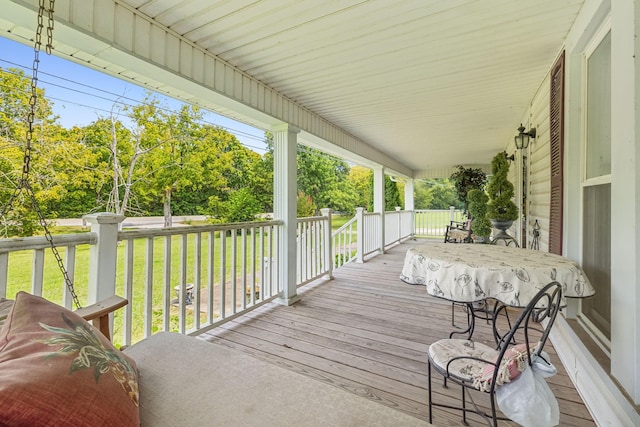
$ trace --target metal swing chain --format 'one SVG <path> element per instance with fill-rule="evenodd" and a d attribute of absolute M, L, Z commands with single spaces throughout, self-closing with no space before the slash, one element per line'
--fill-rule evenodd
<path fill-rule="evenodd" d="M 44 24 L 45 9 L 48 16 L 46 53 L 51 54 L 52 49 L 54 21 L 53 17 L 55 0 L 49 0 L 49 7 L 45 8 L 46 0 L 39 0 L 38 19 L 34 45 L 34 59 L 32 68 L 31 89 L 31 95 L 29 101 L 29 111 L 27 119 L 26 141 L 21 178 L 18 186 L 10 197 L 3 211 L 0 211 L 0 217 L 3 217 L 19 193 L 24 190 L 30 198 L 33 209 L 37 214 L 39 222 L 43 229 L 47 240 L 54 255 L 67 287 L 76 308 L 82 308 L 63 261 L 53 241 L 53 237 L 48 228 L 46 221 L 37 201 L 29 180 L 32 154 L 33 132 L 38 98 L 37 89 L 39 62 L 39 55 L 42 45 L 41 41 Z"/>

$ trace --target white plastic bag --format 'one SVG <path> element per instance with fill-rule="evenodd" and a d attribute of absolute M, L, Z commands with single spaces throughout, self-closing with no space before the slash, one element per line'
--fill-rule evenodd
<path fill-rule="evenodd" d="M 559 407 L 556 399 L 546 382 L 545 378 L 555 375 L 557 371 L 551 363 L 547 363 L 548 355 L 543 352 L 543 358 L 537 358 L 531 366 L 526 368 L 516 379 L 497 388 L 496 393 L 496 401 L 501 411 L 509 418 L 525 427 L 552 427 L 559 424 Z"/>

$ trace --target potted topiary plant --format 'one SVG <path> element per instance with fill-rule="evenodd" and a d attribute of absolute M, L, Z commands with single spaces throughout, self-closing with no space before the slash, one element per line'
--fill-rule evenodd
<path fill-rule="evenodd" d="M 488 243 L 492 228 L 491 227 L 491 223 L 487 216 L 487 204 L 489 199 L 483 189 L 473 189 L 468 192 L 467 197 L 469 209 L 469 212 L 472 218 L 471 228 L 473 233 L 476 237 L 476 242 L 481 243 Z"/>
<path fill-rule="evenodd" d="M 473 189 L 483 189 L 487 179 L 485 172 L 478 168 L 466 168 L 460 165 L 455 166 L 458 170 L 451 175 L 450 178 L 454 185 L 458 199 L 463 203 L 464 211 L 465 215 L 469 216 L 469 208 L 467 196 L 468 192 Z"/>
<path fill-rule="evenodd" d="M 492 177 L 489 181 L 487 191 L 489 199 L 487 215 L 494 227 L 500 230 L 506 234 L 506 231 L 518 217 L 518 208 L 512 199 L 514 196 L 514 186 L 508 179 L 509 164 L 506 156 L 506 152 L 499 152 L 492 160 Z"/>

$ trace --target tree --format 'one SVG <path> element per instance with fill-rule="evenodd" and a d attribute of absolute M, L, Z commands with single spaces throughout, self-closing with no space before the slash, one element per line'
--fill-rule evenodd
<path fill-rule="evenodd" d="M 261 212 L 273 212 L 273 157 L 269 158 L 270 153 L 268 152 L 261 157 L 256 158 L 249 166 L 250 184 L 254 194 L 261 204 L 262 207 Z"/>
<path fill-rule="evenodd" d="M 385 211 L 394 211 L 397 206 L 401 206 L 401 202 L 399 190 L 396 182 L 392 180 L 389 176 L 385 175 Z"/>
<path fill-rule="evenodd" d="M 52 194 L 43 204 L 42 209 L 49 218 L 61 217 L 79 217 L 89 212 L 97 210 L 97 195 L 103 183 L 98 167 L 100 160 L 99 154 L 87 148 L 81 139 L 82 131 L 75 127 L 69 130 L 55 125 L 49 127 L 49 133 L 50 143 L 46 144 L 47 148 L 40 159 L 46 161 L 51 174 L 50 178 L 41 178 L 43 183 L 47 183 L 47 191 Z"/>
<path fill-rule="evenodd" d="M 113 200 L 120 200 L 121 194 L 114 195 L 114 191 L 119 191 L 120 180 L 114 177 L 114 171 L 120 170 L 121 165 L 127 165 L 133 153 L 132 149 L 134 137 L 131 131 L 121 122 L 117 119 L 117 115 L 113 110 L 110 117 L 101 118 L 84 127 L 72 129 L 69 133 L 70 143 L 76 146 L 84 153 L 85 161 L 79 165 L 79 169 L 87 171 L 92 177 L 92 181 L 86 183 L 94 197 L 93 203 L 85 207 L 84 213 L 96 210 L 116 212 L 118 203 Z M 75 163 L 75 159 L 68 160 Z"/>
<path fill-rule="evenodd" d="M 416 180 L 414 188 L 414 201 L 416 209 L 431 209 L 431 205 L 433 198 L 432 190 L 431 186 L 433 185 L 432 183 L 424 180 Z"/>
<path fill-rule="evenodd" d="M 373 184 L 372 186 L 373 178 L 373 170 L 360 166 L 351 167 L 347 176 L 347 179 L 351 184 L 354 189 L 356 197 L 354 205 L 356 207 L 363 207 L 370 210 L 373 203 Z"/>
<path fill-rule="evenodd" d="M 264 161 L 259 154 L 252 151 L 243 146 L 232 134 L 221 128 L 213 126 L 203 126 L 204 135 L 197 153 L 202 171 L 201 179 L 199 179 L 200 193 L 208 198 L 208 204 L 211 208 L 210 213 L 221 218 L 225 217 L 228 211 L 225 205 L 230 202 L 230 198 L 233 193 L 243 189 L 249 191 L 254 199 L 260 206 L 259 212 L 264 212 L 264 205 L 272 203 L 270 196 L 264 193 L 271 188 L 272 172 L 266 171 Z"/>
<path fill-rule="evenodd" d="M 310 197 L 317 208 L 322 207 L 330 208 L 335 211 L 353 213 L 357 195 L 355 189 L 347 179 L 350 170 L 348 163 L 310 147 L 299 145 L 297 151 L 297 189 Z M 273 166 L 273 136 L 268 134 L 266 140 L 268 152 L 264 156 L 268 163 Z"/>
<path fill-rule="evenodd" d="M 349 171 L 349 167 L 346 162 L 310 147 L 300 146 L 297 152 L 298 179 L 297 177 L 298 189 L 311 197 L 316 206 L 330 208 L 335 211 L 346 212 L 352 211 L 356 198 L 355 189 L 348 184 L 346 178 Z"/>
<path fill-rule="evenodd" d="M 255 220 L 257 214 L 261 212 L 261 204 L 253 194 L 249 188 L 243 188 L 238 190 L 231 192 L 228 202 L 224 206 L 224 222 L 245 222 Z"/>
<path fill-rule="evenodd" d="M 193 149 L 198 126 L 194 121 L 200 118 L 198 108 L 183 104 L 177 113 L 170 112 L 161 106 L 158 101 L 149 94 L 140 105 L 128 108 L 129 117 L 133 122 L 135 127 L 134 131 L 133 152 L 124 181 L 124 187 L 123 208 L 126 209 L 126 203 L 131 196 L 132 184 L 139 181 L 146 183 L 139 189 L 157 200 L 162 201 L 165 228 L 172 225 L 172 216 L 171 203 L 173 194 L 179 189 L 190 186 L 194 175 L 189 158 Z M 140 173 L 136 173 L 135 169 L 137 161 L 140 161 Z M 116 191 L 113 197 L 117 197 Z"/>
<path fill-rule="evenodd" d="M 28 120 L 31 110 L 30 102 L 31 96 L 31 81 L 21 69 L 0 69 L 0 151 L 2 155 L 0 159 L 0 213 L 3 217 L 0 232 L 3 236 L 29 236 L 35 233 L 38 226 L 38 220 L 30 194 L 25 189 L 22 180 L 27 138 Z M 50 166 L 50 162 L 42 157 L 50 154 L 46 146 L 52 142 L 51 126 L 58 120 L 52 113 L 52 104 L 45 96 L 44 89 L 38 88 L 32 125 L 31 144 L 29 153 L 29 184 L 38 207 L 46 208 L 46 204 L 61 197 L 55 172 Z"/>
<path fill-rule="evenodd" d="M 456 206 L 460 208 L 460 203 L 457 199 L 454 186 L 449 179 L 434 179 L 431 189 L 431 193 L 433 198 L 430 205 L 430 209 L 448 209 L 452 206 Z"/>

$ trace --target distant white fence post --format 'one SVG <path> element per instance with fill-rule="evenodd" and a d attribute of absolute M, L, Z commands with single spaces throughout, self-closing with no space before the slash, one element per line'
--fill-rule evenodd
<path fill-rule="evenodd" d="M 88 303 L 92 304 L 109 297 L 115 295 L 116 272 L 117 256 L 118 232 L 119 224 L 124 220 L 125 216 L 109 213 L 97 213 L 87 215 L 83 217 L 91 226 L 91 231 L 97 235 L 97 243 L 90 246 L 88 281 Z"/>
<path fill-rule="evenodd" d="M 357 263 L 363 263 L 364 261 L 365 238 L 364 213 L 364 207 L 357 207 L 356 210 L 357 241 L 356 244 L 357 249 L 356 260 Z"/>
<path fill-rule="evenodd" d="M 324 259 L 325 267 L 327 270 L 327 277 L 333 280 L 333 267 L 334 263 L 333 256 L 333 249 L 332 245 L 333 241 L 332 236 L 332 210 L 329 208 L 324 208 L 320 210 L 322 216 L 327 218 L 325 225 L 324 233 L 323 238 L 324 242 Z"/>
<path fill-rule="evenodd" d="M 450 221 L 455 221 L 455 208 L 454 206 L 450 206 L 449 210 L 450 212 Z"/>

